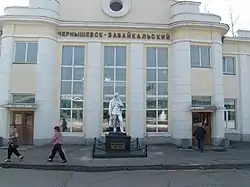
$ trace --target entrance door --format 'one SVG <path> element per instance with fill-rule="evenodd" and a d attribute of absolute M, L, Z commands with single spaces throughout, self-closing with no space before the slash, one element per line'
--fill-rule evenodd
<path fill-rule="evenodd" d="M 13 114 L 13 123 L 15 123 L 18 131 L 19 137 L 19 143 L 25 145 L 32 145 L 33 143 L 33 136 L 34 118 L 34 112 L 32 111 L 14 111 Z"/>
<path fill-rule="evenodd" d="M 194 132 L 199 123 L 202 123 L 205 127 L 207 132 L 205 138 L 205 143 L 206 145 L 210 145 L 211 143 L 211 121 L 212 113 L 210 112 L 193 112 L 192 115 L 192 131 Z M 196 144 L 196 142 L 193 142 L 193 144 Z"/>

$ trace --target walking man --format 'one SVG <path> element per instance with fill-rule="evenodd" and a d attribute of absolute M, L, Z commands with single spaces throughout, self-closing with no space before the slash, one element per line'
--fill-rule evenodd
<path fill-rule="evenodd" d="M 204 145 L 206 132 L 205 128 L 204 128 L 202 123 L 199 123 L 199 124 L 194 133 L 193 134 L 194 137 L 196 138 L 198 146 L 198 150 L 202 153 L 204 152 Z"/>

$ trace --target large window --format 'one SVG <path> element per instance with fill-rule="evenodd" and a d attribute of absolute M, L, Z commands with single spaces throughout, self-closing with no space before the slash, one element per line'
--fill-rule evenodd
<path fill-rule="evenodd" d="M 146 51 L 146 89 L 146 132 L 167 132 L 168 130 L 168 48 L 158 48 L 148 47 Z"/>
<path fill-rule="evenodd" d="M 85 46 L 63 46 L 62 51 L 61 74 L 61 109 L 60 113 L 61 119 L 65 118 L 67 125 L 67 132 L 83 132 L 84 106 L 84 73 L 85 51 Z"/>
<path fill-rule="evenodd" d="M 223 57 L 223 74 L 234 75 L 236 74 L 236 70 L 235 57 Z"/>
<path fill-rule="evenodd" d="M 14 63 L 24 63 L 33 64 L 37 63 L 38 44 L 37 42 L 36 42 L 16 42 L 15 45 L 15 54 Z"/>
<path fill-rule="evenodd" d="M 225 99 L 224 101 L 224 105 L 225 109 L 224 114 L 225 128 L 228 129 L 236 129 L 236 100 L 234 99 Z"/>
<path fill-rule="evenodd" d="M 126 47 L 122 46 L 105 46 L 104 49 L 104 62 L 103 93 L 103 131 L 105 132 L 108 126 L 109 119 L 108 114 L 109 101 L 113 98 L 113 96 L 116 92 L 120 94 L 120 98 L 123 102 L 124 106 L 123 113 L 124 126 L 126 129 Z"/>
<path fill-rule="evenodd" d="M 201 46 L 191 45 L 191 50 L 190 48 L 191 56 L 191 67 L 210 67 L 211 65 L 211 59 L 210 55 L 211 47 L 207 46 Z"/>

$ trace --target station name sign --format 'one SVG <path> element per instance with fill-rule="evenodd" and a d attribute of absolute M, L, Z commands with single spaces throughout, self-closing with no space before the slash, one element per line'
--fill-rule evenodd
<path fill-rule="evenodd" d="M 99 31 L 79 32 L 61 31 L 57 33 L 59 37 L 65 37 L 86 38 L 105 39 L 126 39 L 145 40 L 170 40 L 170 34 L 168 33 L 148 33 L 130 32 L 111 32 Z"/>

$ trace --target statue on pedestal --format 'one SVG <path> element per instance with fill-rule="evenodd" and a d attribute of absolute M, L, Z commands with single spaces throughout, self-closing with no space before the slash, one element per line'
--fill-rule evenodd
<path fill-rule="evenodd" d="M 110 100 L 109 105 L 109 109 L 110 125 L 113 129 L 114 133 L 115 131 L 116 133 L 119 128 L 120 132 L 124 133 L 123 123 L 122 110 L 122 109 L 124 106 L 120 98 L 118 93 L 115 93 L 113 98 Z"/>

